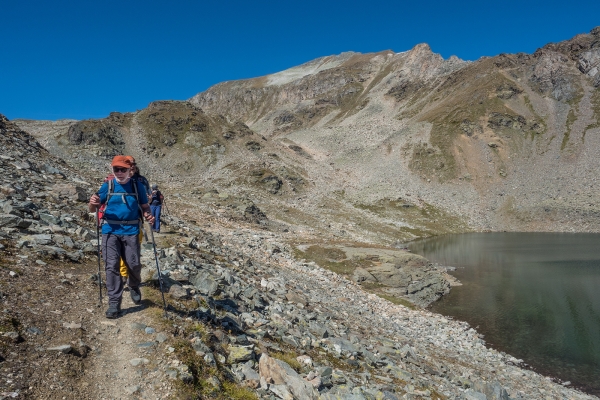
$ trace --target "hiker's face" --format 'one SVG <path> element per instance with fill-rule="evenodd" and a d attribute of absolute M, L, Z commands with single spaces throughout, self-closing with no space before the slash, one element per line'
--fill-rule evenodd
<path fill-rule="evenodd" d="M 119 167 L 113 167 L 113 172 L 116 176 L 121 177 L 121 178 L 129 175 L 131 169 Z"/>

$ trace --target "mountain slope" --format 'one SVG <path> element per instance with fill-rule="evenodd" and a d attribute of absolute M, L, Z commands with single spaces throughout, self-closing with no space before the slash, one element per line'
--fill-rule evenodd
<path fill-rule="evenodd" d="M 150 178 L 185 195 L 191 208 L 212 201 L 211 189 L 254 202 L 270 220 L 292 229 L 311 230 L 330 239 L 392 243 L 435 234 L 481 230 L 600 231 L 600 202 L 597 196 L 596 172 L 599 168 L 600 112 L 600 27 L 565 42 L 546 45 L 533 54 L 505 54 L 468 63 L 455 57 L 445 60 L 423 43 L 402 54 L 389 51 L 369 54 L 349 53 L 322 58 L 266 77 L 221 83 L 185 102 L 154 102 L 146 109 L 130 114 L 113 113 L 106 120 L 52 123 L 16 121 L 60 154 L 70 153 L 84 165 L 93 164 L 101 176 L 111 155 L 122 152 L 134 155 Z"/>

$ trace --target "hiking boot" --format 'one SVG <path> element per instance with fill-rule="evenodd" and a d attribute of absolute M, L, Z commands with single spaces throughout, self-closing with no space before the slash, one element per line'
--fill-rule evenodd
<path fill-rule="evenodd" d="M 113 319 L 118 317 L 120 310 L 120 306 L 121 305 L 112 303 L 113 304 L 109 304 L 109 306 L 106 312 L 106 318 Z"/>
<path fill-rule="evenodd" d="M 138 304 L 141 302 L 141 292 L 139 288 L 140 287 L 136 288 L 130 288 L 130 295 L 133 302 L 133 303 L 137 305 Z"/>

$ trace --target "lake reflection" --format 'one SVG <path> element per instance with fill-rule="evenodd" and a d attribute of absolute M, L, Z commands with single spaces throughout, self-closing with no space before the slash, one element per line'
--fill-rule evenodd
<path fill-rule="evenodd" d="M 442 236 L 411 243 L 409 247 L 412 251 L 440 264 L 457 267 L 453 273 L 464 285 L 452 288 L 451 293 L 433 305 L 431 310 L 468 322 L 479 331 L 492 346 L 524 360 L 540 372 L 567 380 L 593 394 L 600 395 L 600 234 L 532 233 L 485 233 Z"/>

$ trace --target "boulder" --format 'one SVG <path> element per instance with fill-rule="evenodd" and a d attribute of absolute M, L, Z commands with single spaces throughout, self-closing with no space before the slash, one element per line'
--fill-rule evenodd
<path fill-rule="evenodd" d="M 53 186 L 53 191 L 61 197 L 70 199 L 74 201 L 83 202 L 88 202 L 89 198 L 87 191 L 82 187 L 70 184 L 57 184 Z"/>
<path fill-rule="evenodd" d="M 289 291 L 286 295 L 286 299 L 291 302 L 297 304 L 301 304 L 305 306 L 309 304 L 305 297 L 301 295 L 291 291 Z"/>
<path fill-rule="evenodd" d="M 202 295 L 212 296 L 218 293 L 218 283 L 215 277 L 206 271 L 198 271 L 195 275 L 190 278 L 190 283 L 197 289 L 199 293 L 204 294 Z"/>
<path fill-rule="evenodd" d="M 169 290 L 169 293 L 171 297 L 178 300 L 185 299 L 189 299 L 190 297 L 187 289 L 183 288 L 182 286 L 176 285 L 172 285 Z"/>
<path fill-rule="evenodd" d="M 292 394 L 294 399 L 303 400 L 313 400 L 317 398 L 315 391 L 311 383 L 306 381 L 285 362 L 271 357 L 263 353 L 259 361 L 259 371 L 261 378 L 264 378 L 266 382 L 277 387 L 285 388 Z"/>
<path fill-rule="evenodd" d="M 227 361 L 230 364 L 236 364 L 240 362 L 249 361 L 254 359 L 254 354 L 253 347 L 255 346 L 230 346 Z"/>
<path fill-rule="evenodd" d="M 22 228 L 20 227 L 27 228 L 22 226 L 23 225 L 25 220 L 15 215 L 9 214 L 0 214 L 0 227 L 15 228 Z"/>
<path fill-rule="evenodd" d="M 355 270 L 352 278 L 355 282 L 360 283 L 365 281 L 376 282 L 377 280 L 373 275 L 366 270 L 362 268 L 359 267 L 355 269 Z"/>
<path fill-rule="evenodd" d="M 260 384 L 260 375 L 253 369 L 254 361 L 249 361 L 244 364 L 241 370 L 244 376 L 243 383 L 247 386 L 254 389 L 258 388 Z"/>

